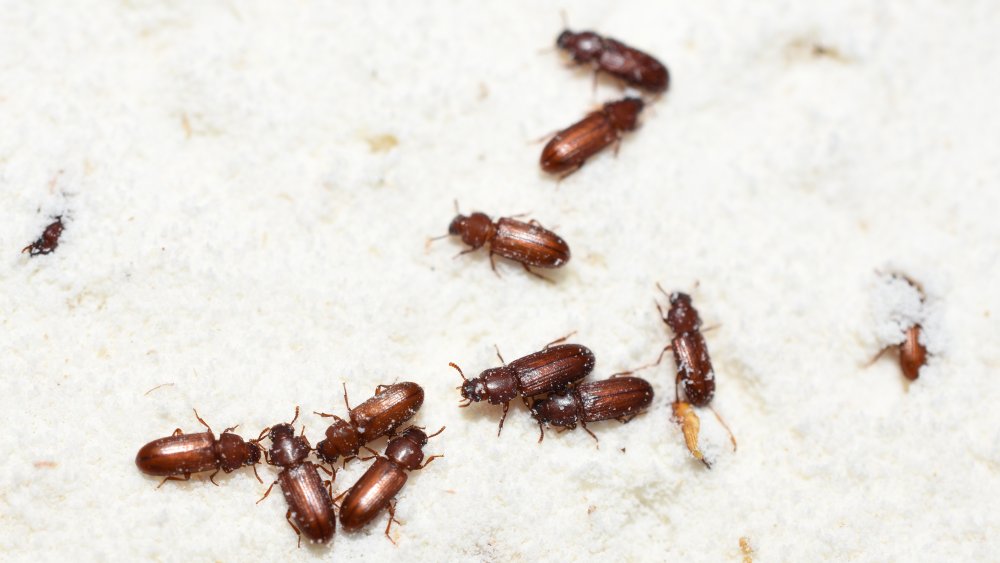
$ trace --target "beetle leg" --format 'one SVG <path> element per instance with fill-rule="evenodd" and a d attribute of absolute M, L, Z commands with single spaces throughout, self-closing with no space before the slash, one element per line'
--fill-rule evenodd
<path fill-rule="evenodd" d="M 491 248 L 489 255 L 490 262 L 491 264 L 491 268 L 498 278 L 502 277 L 498 271 L 497 270 L 495 264 L 495 260 L 493 252 Z"/>
<path fill-rule="evenodd" d="M 219 473 L 220 469 L 218 469 L 210 475 L 210 481 L 211 481 L 213 485 L 218 486 L 220 485 L 216 482 L 215 483 L 214 477 Z"/>
<path fill-rule="evenodd" d="M 171 476 L 165 477 L 157 487 L 158 489 L 164 485 L 168 481 L 186 481 L 190 480 L 191 474 L 189 473 L 184 473 L 184 477 Z"/>
<path fill-rule="evenodd" d="M 268 497 L 274 485 L 277 481 L 273 482 L 272 483 L 266 491 L 265 494 L 254 504 L 258 504 Z"/>
<path fill-rule="evenodd" d="M 575 164 L 575 167 L 560 175 L 558 182 L 560 182 L 567 177 L 577 171 L 583 166 L 583 162 Z"/>
<path fill-rule="evenodd" d="M 526 263 L 522 263 L 523 268 L 530 274 L 545 281 L 550 283 L 554 283 L 553 280 L 541 275 L 536 272 L 532 271 Z"/>
<path fill-rule="evenodd" d="M 543 440 L 544 436 L 544 428 L 542 422 L 539 420 L 537 420 L 540 432 L 540 435 L 538 441 L 539 445 Z"/>
<path fill-rule="evenodd" d="M 239 425 L 235 425 L 231 427 L 229 427 L 227 428 L 222 431 L 223 434 L 228 433 L 238 428 Z"/>
<path fill-rule="evenodd" d="M 389 541 L 396 545 L 396 542 L 390 537 L 389 533 L 391 526 L 394 521 L 398 524 L 400 524 L 398 520 L 395 519 L 395 515 L 396 501 L 394 500 L 388 505 L 389 517 L 385 531 L 385 535 Z"/>
<path fill-rule="evenodd" d="M 417 470 L 418 469 L 422 469 L 428 465 L 435 459 L 439 458 L 443 458 L 445 456 L 442 454 L 437 454 L 431 456 L 426 459 L 422 465 L 418 466 Z"/>
<path fill-rule="evenodd" d="M 336 474 L 336 472 L 328 469 L 324 466 L 320 464 L 317 464 L 317 467 L 325 472 L 330 476 L 335 478 Z"/>
<path fill-rule="evenodd" d="M 576 329 L 562 337 L 550 342 L 543 347 L 543 350 L 547 350 L 552 346 L 556 344 L 564 342 L 577 333 Z"/>
<path fill-rule="evenodd" d="M 883 348 L 868 362 L 862 367 L 866 368 L 869 367 L 875 363 L 887 352 L 891 349 L 897 347 L 897 345 L 888 346 Z"/>
<path fill-rule="evenodd" d="M 503 365 L 506 366 L 506 363 L 501 354 L 499 350 L 498 345 L 495 344 L 495 349 L 498 357 Z"/>
<path fill-rule="evenodd" d="M 387 389 L 387 388 L 391 387 L 388 385 L 381 384 L 376 386 L 375 391 L 376 394 L 380 393 L 383 389 Z"/>
<path fill-rule="evenodd" d="M 333 495 L 333 490 L 332 488 L 333 480 L 323 480 L 324 484 L 328 490 L 328 494 L 331 498 Z"/>
<path fill-rule="evenodd" d="M 292 511 L 290 507 L 286 513 L 286 520 L 298 536 L 297 548 L 301 548 L 301 533 L 300 531 L 291 520 Z"/>
<path fill-rule="evenodd" d="M 737 442 L 731 430 L 725 422 L 712 406 L 707 407 L 711 410 L 717 419 L 727 431 L 729 434 L 733 448 L 733 452 L 737 452 Z"/>
<path fill-rule="evenodd" d="M 595 434 L 587 428 L 587 426 L 585 422 L 581 420 L 580 422 L 581 426 L 595 441 L 598 445 L 597 446 L 599 449 L 599 440 Z"/>
<path fill-rule="evenodd" d="M 340 506 L 338 502 L 339 501 L 350 492 L 351 489 L 347 489 L 340 494 L 333 498 L 332 501 L 339 510 Z"/>
<path fill-rule="evenodd" d="M 332 418 L 336 419 L 341 422 L 345 422 L 342 418 L 337 415 L 319 412 L 317 411 L 313 411 L 314 413 L 315 414 L 321 417 L 328 418 Z"/>
<path fill-rule="evenodd" d="M 172 435 L 172 436 L 176 436 L 183 435 L 183 431 L 179 428 L 176 428 Z"/>
<path fill-rule="evenodd" d="M 662 349 L 656 361 L 652 363 L 644 365 L 634 369 L 622 372 L 617 372 L 610 377 L 613 378 L 624 375 L 630 375 L 636 372 L 656 366 L 660 364 L 666 352 L 672 350 L 672 344 L 668 344 L 667 346 Z"/>
<path fill-rule="evenodd" d="M 256 479 L 262 484 L 263 482 L 260 477 L 256 469 L 257 465 L 255 462 L 252 466 Z"/>
<path fill-rule="evenodd" d="M 342 384 L 344 392 L 344 398 L 345 404 L 348 410 L 349 413 L 352 409 L 349 404 L 348 400 L 348 396 L 346 388 L 346 382 L 342 382 Z"/>
<path fill-rule="evenodd" d="M 504 422 L 507 416 L 509 407 L 509 402 L 504 404 L 502 417 L 499 423 L 498 433 L 498 437 L 499 437 L 503 427 Z"/>
<path fill-rule="evenodd" d="M 210 427 L 198 414 L 196 409 L 193 409 L 195 415 L 197 419 L 201 424 L 205 426 L 207 430 L 211 433 L 212 431 Z"/>

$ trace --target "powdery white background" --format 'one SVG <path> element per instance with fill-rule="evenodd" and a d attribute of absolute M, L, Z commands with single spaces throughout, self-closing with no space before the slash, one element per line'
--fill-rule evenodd
<path fill-rule="evenodd" d="M 998 414 L 1000 232 L 999 7 L 995 2 L 654 2 L 506 3 L 94 1 L 4 2 L 0 26 L 0 405 L 6 430 L 0 434 L 0 551 L 10 560 L 362 560 L 737 560 L 739 537 L 749 536 L 758 561 L 990 559 L 1000 546 L 1000 428 Z M 194 407 L 218 430 L 238 422 L 244 436 L 290 417 L 294 406 L 343 414 L 341 381 L 358 403 L 379 383 L 420 382 L 428 397 L 415 423 L 448 429 L 426 448 L 447 456 L 411 477 L 399 500 L 397 547 L 383 537 L 384 516 L 356 535 L 339 532 L 330 549 L 296 548 L 280 494 L 255 507 L 263 488 L 248 471 L 156 488 L 132 463 L 139 446 L 178 427 L 197 432 Z M 710 472 L 690 458 L 670 417 L 672 363 L 645 372 L 658 394 L 651 410 L 628 425 L 594 424 L 601 448 L 579 430 L 536 441 L 537 429 L 516 403 L 501 438 L 495 436 L 499 409 L 481 405 L 460 411 L 453 360 L 473 374 L 496 364 L 493 343 L 511 360 L 572 330 L 597 354 L 596 378 L 649 361 L 669 337 L 653 308 L 654 282 L 691 292 L 705 321 L 718 379 L 715 405 L 740 439 L 736 455 L 712 415 L 702 411 L 704 449 L 717 462 Z M 573 28 L 592 28 L 653 53 L 670 67 L 674 84 L 614 156 L 602 154 L 560 185 L 538 171 L 539 136 L 574 122 L 596 104 L 622 95 L 612 81 L 593 91 L 587 70 L 572 71 L 552 49 L 564 7 Z M 462 246 L 445 240 L 425 251 L 424 238 L 446 230 L 456 198 L 463 209 L 505 216 L 526 211 L 569 241 L 574 259 L 546 285 L 505 262 L 494 277 L 484 254 L 452 259 Z M 891 356 L 866 369 L 864 365 L 893 334 L 891 309 L 908 299 L 879 281 L 876 271 L 896 268 L 924 282 L 934 319 L 933 358 L 917 383 L 907 386 Z M 33 259 L 18 253 L 60 212 L 67 226 L 57 253 Z M 368 464 L 354 462 L 335 481 L 338 492 L 353 483 Z M 326 424 L 311 413 L 303 418 L 315 443 Z"/>

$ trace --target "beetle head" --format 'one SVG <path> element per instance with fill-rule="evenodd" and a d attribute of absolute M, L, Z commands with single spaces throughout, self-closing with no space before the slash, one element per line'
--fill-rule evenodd
<path fill-rule="evenodd" d="M 478 248 L 482 246 L 492 238 L 495 229 L 492 221 L 486 214 L 479 212 L 475 212 L 468 216 L 459 214 L 454 218 L 449 227 L 449 233 L 452 235 L 457 235 L 461 236 L 463 242 L 473 248 Z"/>
<path fill-rule="evenodd" d="M 603 43 L 600 36 L 593 32 L 587 31 L 576 33 L 566 29 L 557 37 L 557 47 L 561 48 L 569 52 L 574 60 L 578 62 L 587 62 L 596 58 L 603 49 Z"/>
<path fill-rule="evenodd" d="M 689 332 L 698 329 L 701 325 L 701 320 L 696 310 L 693 306 L 689 295 L 682 292 L 675 292 L 670 295 L 670 300 L 671 306 L 664 320 L 668 324 L 675 334 L 680 333 Z"/>

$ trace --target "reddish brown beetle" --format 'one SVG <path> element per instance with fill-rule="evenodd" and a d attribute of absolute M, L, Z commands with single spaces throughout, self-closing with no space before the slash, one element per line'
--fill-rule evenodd
<path fill-rule="evenodd" d="M 682 394 L 685 401 L 695 406 L 707 406 L 714 396 L 715 384 L 714 371 L 707 350 L 707 345 L 700 329 L 701 321 L 697 311 L 693 306 L 689 295 L 678 291 L 668 295 L 658 283 L 657 288 L 669 298 L 670 308 L 666 315 L 658 302 L 656 305 L 662 319 L 674 333 L 672 340 L 661 352 L 656 361 L 637 369 L 644 369 L 658 365 L 667 351 L 673 351 L 676 366 L 675 389 L 676 400 L 681 401 Z"/>
<path fill-rule="evenodd" d="M 247 441 L 230 431 L 236 427 L 226 428 L 217 440 L 209 425 L 198 414 L 195 409 L 194 414 L 199 422 L 206 427 L 207 432 L 191 434 L 184 434 L 178 427 L 171 436 L 149 442 L 140 449 L 134 461 L 141 472 L 151 475 L 165 477 L 158 487 L 170 480 L 188 481 L 192 473 L 215 470 L 210 477 L 212 484 L 219 485 L 213 479 L 220 470 L 229 473 L 243 466 L 251 466 L 260 482 L 260 478 L 256 471 L 256 466 L 259 462 L 262 450 L 257 441 Z"/>
<path fill-rule="evenodd" d="M 349 422 L 337 416 L 323 413 L 315 413 L 325 417 L 332 417 L 336 421 L 326 429 L 326 438 L 317 444 L 316 455 L 325 462 L 332 464 L 342 455 L 346 460 L 356 456 L 361 446 L 384 435 L 390 435 L 402 424 L 414 416 L 424 401 L 424 391 L 417 383 L 403 382 L 387 386 L 382 384 L 376 388 L 376 395 L 354 408 L 349 406 L 345 384 L 344 400 L 349 412 Z"/>
<path fill-rule="evenodd" d="M 920 342 L 923 329 L 921 325 L 917 323 L 907 328 L 903 342 L 899 344 L 885 347 L 870 361 L 868 365 L 874 364 L 886 351 L 893 349 L 898 351 L 901 370 L 906 378 L 911 381 L 918 379 L 920 370 L 927 362 L 927 351 L 925 346 Z M 922 285 L 902 274 L 892 274 L 892 276 L 903 280 L 912 286 L 919 293 L 921 305 L 926 300 Z"/>
<path fill-rule="evenodd" d="M 665 92 L 669 85 L 669 73 L 666 67 L 655 58 L 639 50 L 629 47 L 614 39 L 603 37 L 592 31 L 574 32 L 565 29 L 557 38 L 557 46 L 569 53 L 575 62 L 582 64 L 591 63 L 594 67 L 595 73 L 604 72 L 620 79 L 631 85 L 653 93 Z"/>
<path fill-rule="evenodd" d="M 625 99 L 604 104 L 602 108 L 589 114 L 580 121 L 556 133 L 543 149 L 540 160 L 540 165 L 544 171 L 565 177 L 582 167 L 587 159 L 614 143 L 616 152 L 623 132 L 636 130 L 638 115 L 644 107 L 644 102 L 637 98 L 625 98 Z"/>
<path fill-rule="evenodd" d="M 58 247 L 59 239 L 63 230 L 64 226 L 61 220 L 61 216 L 57 216 L 54 221 L 45 228 L 41 237 L 31 244 L 23 248 L 21 252 L 29 252 L 29 256 L 43 255 L 51 253 Z"/>
<path fill-rule="evenodd" d="M 530 266 L 545 268 L 557 268 L 566 264 L 570 258 L 570 250 L 566 242 L 555 233 L 543 227 L 536 221 L 523 222 L 509 217 L 501 217 L 495 222 L 485 213 L 475 212 L 467 216 L 459 213 L 450 223 L 448 235 L 432 238 L 428 242 L 448 236 L 458 235 L 469 247 L 458 255 L 463 255 L 477 250 L 485 245 L 489 244 L 489 256 L 492 269 L 496 273 L 494 254 L 521 263 L 526 271 L 543 279 L 547 279 L 530 270 Z"/>
<path fill-rule="evenodd" d="M 408 478 L 406 471 L 412 471 L 424 468 L 435 459 L 444 455 L 434 455 L 423 461 L 424 454 L 422 448 L 427 444 L 428 440 L 444 431 L 444 427 L 429 437 L 422 429 L 411 427 L 388 443 L 384 457 L 372 452 L 377 459 L 353 486 L 349 490 L 340 506 L 340 520 L 344 529 L 350 531 L 358 530 L 375 518 L 382 510 L 388 507 L 389 519 L 385 531 L 386 538 L 395 543 L 389 535 L 391 525 L 394 521 L 395 507 L 394 497 L 402 489 Z"/>
<path fill-rule="evenodd" d="M 531 407 L 532 416 L 538 421 L 540 432 L 539 443 L 544 437 L 543 423 L 566 428 L 573 429 L 578 424 L 597 441 L 597 436 L 587 428 L 587 423 L 613 419 L 626 423 L 639 414 L 652 402 L 654 395 L 651 385 L 644 379 L 636 377 L 614 377 L 604 380 L 584 383 L 559 393 L 550 394 L 547 398 L 534 401 Z"/>
<path fill-rule="evenodd" d="M 492 404 L 503 404 L 503 412 L 498 431 L 499 436 L 509 409 L 509 402 L 518 396 L 524 398 L 546 393 L 562 391 L 574 382 L 586 377 L 594 368 L 595 358 L 592 352 L 584 346 L 575 344 L 551 345 L 565 340 L 565 337 L 546 346 L 543 350 L 518 359 L 501 367 L 484 370 L 477 379 L 466 379 L 461 369 L 454 363 L 448 364 L 459 372 L 462 378 L 461 393 L 466 402 L 459 406 L 463 408 L 485 399 Z"/>
<path fill-rule="evenodd" d="M 329 542 L 333 538 L 336 528 L 336 516 L 329 488 L 333 486 L 331 481 L 324 482 L 320 477 L 317 468 L 329 472 L 323 467 L 306 460 L 312 448 L 304 436 L 296 437 L 293 425 L 299 414 L 299 410 L 296 406 L 295 418 L 289 423 L 282 423 L 266 430 L 271 441 L 271 446 L 266 456 L 267 463 L 283 468 L 276 481 L 272 483 L 258 503 L 266 499 L 275 483 L 279 484 L 289 507 L 285 518 L 298 536 L 298 545 L 301 546 L 301 538 L 303 534 L 312 542 L 321 544 Z"/>

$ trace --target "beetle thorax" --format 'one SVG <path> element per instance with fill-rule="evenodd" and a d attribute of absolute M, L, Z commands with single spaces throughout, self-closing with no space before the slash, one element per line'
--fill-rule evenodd
<path fill-rule="evenodd" d="M 593 32 L 586 31 L 577 33 L 566 30 L 561 33 L 557 39 L 557 46 L 570 52 L 574 60 L 578 62 L 587 62 L 596 58 L 604 49 L 603 42 L 600 36 Z"/>
<path fill-rule="evenodd" d="M 665 321 L 671 328 L 675 334 L 679 334 L 696 330 L 701 326 L 701 321 L 699 316 L 692 304 L 690 296 L 684 293 L 676 292 L 670 295 L 671 307 L 666 316 Z"/>
<path fill-rule="evenodd" d="M 258 462 L 260 458 L 260 450 L 252 444 L 248 444 L 238 435 L 228 432 L 224 432 L 219 438 L 215 445 L 215 450 L 217 458 L 220 462 L 220 468 L 227 472 L 233 471 L 244 465 L 251 465 Z"/>
<path fill-rule="evenodd" d="M 287 467 L 299 464 L 307 458 L 310 448 L 308 444 L 304 438 L 295 436 L 293 426 L 283 423 L 272 428 L 269 435 L 272 443 L 269 451 L 271 463 L 278 466 Z"/>
<path fill-rule="evenodd" d="M 508 402 L 517 396 L 518 383 L 515 372 L 507 366 L 498 368 L 491 368 L 483 371 L 479 377 L 465 382 L 462 387 L 463 397 L 476 401 L 486 400 L 493 404 L 500 404 Z"/>
<path fill-rule="evenodd" d="M 352 425 L 341 419 L 338 419 L 326 429 L 326 438 L 318 443 L 316 448 L 318 457 L 326 462 L 331 463 L 339 457 L 349 457 L 357 454 L 361 446 L 359 434 Z"/>
<path fill-rule="evenodd" d="M 557 426 L 574 427 L 579 420 L 581 408 L 575 391 L 571 390 L 566 393 L 551 395 L 544 399 L 537 401 L 532 405 L 531 410 L 534 417 L 541 422 L 550 423 Z"/>
<path fill-rule="evenodd" d="M 417 428 L 410 428 L 400 436 L 391 440 L 386 449 L 386 457 L 398 465 L 409 470 L 414 470 L 419 468 L 424 456 L 422 449 L 427 442 L 427 436 L 423 431 Z"/>
<path fill-rule="evenodd" d="M 453 235 L 460 235 L 464 243 L 474 248 L 479 248 L 488 242 L 493 238 L 495 231 L 495 227 L 490 217 L 483 213 L 477 212 L 467 216 L 459 215 L 455 217 L 449 227 L 449 233 Z"/>

